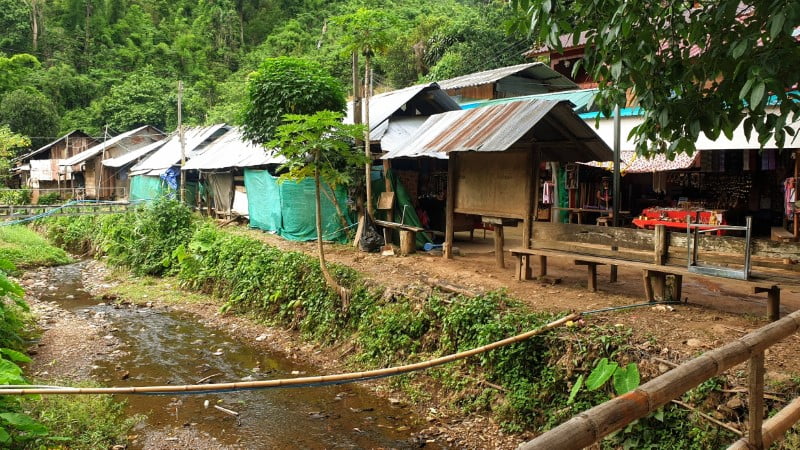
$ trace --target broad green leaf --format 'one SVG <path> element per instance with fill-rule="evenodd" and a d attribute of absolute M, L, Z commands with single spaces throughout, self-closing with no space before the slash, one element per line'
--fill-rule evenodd
<path fill-rule="evenodd" d="M 618 80 L 619 80 L 621 74 L 622 66 L 622 60 L 619 60 L 614 62 L 611 66 L 611 74 L 613 79 Z"/>
<path fill-rule="evenodd" d="M 569 405 L 574 403 L 574 400 L 577 394 L 583 385 L 583 380 L 584 376 L 585 375 L 581 374 L 576 381 L 571 390 L 570 393 L 567 403 Z"/>
<path fill-rule="evenodd" d="M 752 87 L 755 80 L 753 78 L 749 78 L 745 83 L 740 91 L 739 96 L 739 98 L 743 100 L 746 99 L 749 92 Z"/>
<path fill-rule="evenodd" d="M 663 424 L 664 418 L 664 413 L 663 406 L 653 413 L 653 417 L 660 422 L 662 422 Z"/>
<path fill-rule="evenodd" d="M 593 391 L 599 388 L 611 378 L 618 366 L 617 362 L 609 363 L 607 358 L 604 358 L 599 361 L 597 365 L 586 380 L 586 386 L 588 390 Z"/>
<path fill-rule="evenodd" d="M 748 48 L 748 41 L 746 40 L 743 40 L 739 41 L 733 46 L 732 55 L 734 59 L 739 59 L 744 53 Z"/>
<path fill-rule="evenodd" d="M 10 425 L 18 430 L 35 435 L 44 435 L 48 433 L 48 431 L 46 427 L 25 414 L 15 413 L 0 413 L 0 418 Z"/>
<path fill-rule="evenodd" d="M 637 365 L 634 363 L 630 363 L 624 368 L 618 367 L 613 375 L 613 383 L 615 391 L 618 395 L 622 395 L 635 389 L 640 385 L 640 376 Z"/>
<path fill-rule="evenodd" d="M 11 360 L 11 361 L 24 363 L 31 362 L 31 359 L 26 355 L 20 352 L 10 349 L 4 348 L 0 348 L 0 352 Z"/>
<path fill-rule="evenodd" d="M 11 435 L 7 432 L 5 428 L 1 427 L 0 428 L 0 443 L 4 444 L 9 443 L 10 443 L 11 439 Z"/>
<path fill-rule="evenodd" d="M 779 12 L 773 15 L 770 30 L 770 37 L 773 39 L 780 33 L 783 28 L 784 23 L 786 18 L 784 12 Z"/>
<path fill-rule="evenodd" d="M 751 109 L 755 108 L 759 106 L 763 98 L 765 91 L 766 87 L 763 81 L 754 85 L 750 94 L 750 107 Z"/>

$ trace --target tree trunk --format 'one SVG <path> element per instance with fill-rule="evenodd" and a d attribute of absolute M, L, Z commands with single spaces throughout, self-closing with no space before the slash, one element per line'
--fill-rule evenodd
<path fill-rule="evenodd" d="M 364 147 L 367 160 L 365 168 L 366 176 L 365 185 L 366 189 L 367 211 L 370 216 L 374 216 L 374 210 L 372 202 L 371 173 L 371 169 L 372 163 L 370 147 L 370 131 L 369 108 L 369 102 L 371 94 L 371 58 L 368 54 L 365 59 L 365 72 L 364 107 L 365 139 Z"/>
<path fill-rule="evenodd" d="M 323 192 L 328 200 L 331 202 L 336 210 L 339 221 L 341 226 L 345 229 L 349 226 L 342 210 L 335 196 L 335 193 L 331 187 L 326 184 Z"/>
<path fill-rule="evenodd" d="M 350 292 L 347 288 L 340 286 L 330 273 L 327 267 L 324 254 L 322 221 L 321 217 L 322 213 L 321 208 L 321 187 L 319 169 L 317 165 L 319 158 L 319 150 L 315 155 L 315 167 L 314 176 L 315 180 L 316 222 L 318 253 L 320 263 L 320 267 L 324 278 L 329 287 L 335 291 L 339 296 L 342 302 L 342 308 L 344 312 L 349 308 Z"/>

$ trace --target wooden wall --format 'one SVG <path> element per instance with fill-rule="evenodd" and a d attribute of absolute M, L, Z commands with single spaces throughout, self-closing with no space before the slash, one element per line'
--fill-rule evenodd
<path fill-rule="evenodd" d="M 455 213 L 484 215 L 496 217 L 524 219 L 525 213 L 525 193 L 526 181 L 531 171 L 528 165 L 528 151 L 507 151 L 505 152 L 461 152 L 458 156 L 458 166 L 456 184 Z"/>

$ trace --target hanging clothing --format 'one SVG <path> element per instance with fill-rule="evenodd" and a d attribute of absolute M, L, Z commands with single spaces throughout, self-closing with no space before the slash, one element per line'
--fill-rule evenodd
<path fill-rule="evenodd" d="M 654 193 L 659 194 L 665 194 L 667 191 L 667 174 L 664 172 L 653 172 L 653 184 L 652 188 Z"/>
<path fill-rule="evenodd" d="M 794 204 L 798 199 L 796 178 L 791 177 L 784 180 L 784 198 L 785 214 L 789 220 L 793 220 L 794 212 Z"/>
<path fill-rule="evenodd" d="M 554 186 L 553 181 L 546 181 L 543 183 L 542 200 L 542 204 L 553 204 Z"/>

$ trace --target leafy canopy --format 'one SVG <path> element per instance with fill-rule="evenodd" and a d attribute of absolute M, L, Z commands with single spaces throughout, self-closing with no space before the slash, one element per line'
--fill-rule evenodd
<path fill-rule="evenodd" d="M 32 88 L 16 89 L 3 96 L 0 102 L 0 124 L 7 124 L 12 131 L 30 137 L 34 147 L 38 147 L 52 141 L 59 131 L 59 116 L 55 105 L 45 96 Z"/>
<path fill-rule="evenodd" d="M 570 35 L 569 43 L 576 42 L 583 32 L 586 40 L 583 66 L 601 85 L 596 102 L 608 116 L 615 105 L 624 105 L 627 92 L 633 94 L 644 111 L 643 123 L 632 131 L 639 153 L 654 151 L 671 155 L 683 152 L 691 153 L 701 132 L 711 139 L 724 135 L 730 139 L 735 129 L 742 123 L 748 139 L 754 130 L 762 147 L 773 135 L 778 146 L 786 145 L 786 135 L 795 135 L 789 125 L 800 117 L 800 97 L 795 90 L 800 77 L 800 45 L 792 35 L 800 20 L 800 1 L 788 0 L 743 3 L 738 0 L 719 0 L 712 2 L 629 0 L 511 0 L 519 14 L 510 28 L 518 33 L 530 31 L 541 42 L 558 51 L 563 49 L 562 35 Z"/>
<path fill-rule="evenodd" d="M 245 137 L 257 143 L 265 143 L 272 139 L 277 128 L 286 114 L 312 114 L 324 110 L 340 113 L 344 111 L 346 106 L 342 84 L 316 62 L 302 59 L 286 57 L 265 59 L 259 69 L 250 76 L 247 85 L 248 100 L 245 104 L 243 112 L 243 128 Z"/>
<path fill-rule="evenodd" d="M 285 115 L 283 124 L 277 127 L 274 140 L 268 144 L 287 159 L 281 168 L 287 171 L 280 177 L 284 179 L 299 180 L 314 176 L 317 169 L 322 180 L 332 188 L 350 183 L 352 168 L 362 166 L 367 160 L 365 155 L 352 147 L 352 141 L 363 135 L 364 125 L 342 124 L 343 114 L 329 111 L 322 111 L 309 115 Z"/>

